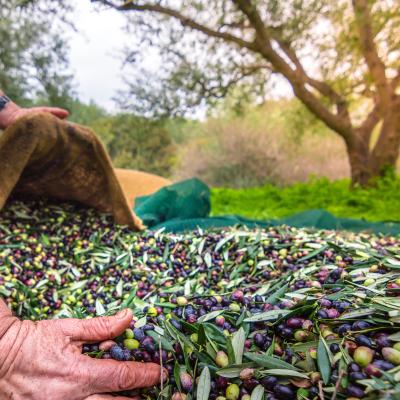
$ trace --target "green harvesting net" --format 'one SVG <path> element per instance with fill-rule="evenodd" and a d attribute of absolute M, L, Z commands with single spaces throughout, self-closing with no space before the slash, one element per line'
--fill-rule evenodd
<path fill-rule="evenodd" d="M 190 179 L 161 189 L 152 195 L 137 199 L 136 203 L 135 212 L 144 221 L 145 225 L 154 230 L 163 228 L 170 232 L 179 232 L 193 230 L 198 228 L 205 229 L 226 227 L 239 225 L 251 228 L 287 225 L 299 228 L 306 227 L 334 230 L 367 231 L 375 233 L 392 234 L 400 234 L 400 222 L 371 222 L 359 219 L 339 218 L 324 210 L 308 210 L 286 218 L 265 220 L 266 221 L 253 220 L 234 215 L 209 217 L 211 206 L 210 191 L 207 185 L 197 179 Z"/>

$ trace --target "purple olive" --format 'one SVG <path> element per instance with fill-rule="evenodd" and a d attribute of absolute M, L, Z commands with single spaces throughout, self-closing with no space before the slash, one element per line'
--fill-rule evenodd
<path fill-rule="evenodd" d="M 286 322 L 286 326 L 290 328 L 295 329 L 302 328 L 302 327 L 304 320 L 303 318 L 291 317 L 293 318 L 289 318 Z"/>
<path fill-rule="evenodd" d="M 134 336 L 134 338 L 138 340 L 138 341 L 142 341 L 146 336 L 144 332 L 141 328 L 136 328 L 133 330 Z"/>
<path fill-rule="evenodd" d="M 266 336 L 260 333 L 256 333 L 253 338 L 254 342 L 258 347 L 263 348 L 264 345 L 266 341 Z"/>
<path fill-rule="evenodd" d="M 369 348 L 373 347 L 373 343 L 371 339 L 365 335 L 360 335 L 362 334 L 355 336 L 355 341 L 358 345 L 362 346 L 371 347 Z"/>
<path fill-rule="evenodd" d="M 261 380 L 261 384 L 268 390 L 273 391 L 275 386 L 278 382 L 278 380 L 276 377 L 272 376 L 266 376 Z"/>
<path fill-rule="evenodd" d="M 289 386 L 281 384 L 277 384 L 274 388 L 274 393 L 277 397 L 279 399 L 286 400 L 295 398 L 295 392 Z"/>
<path fill-rule="evenodd" d="M 371 327 L 371 325 L 369 322 L 360 320 L 362 321 L 355 321 L 352 325 L 351 331 L 358 331 L 365 330 Z"/>
<path fill-rule="evenodd" d="M 120 346 L 116 345 L 110 349 L 110 354 L 111 356 L 114 360 L 123 361 L 125 360 L 125 356 L 126 356 L 123 349 Z"/>
<path fill-rule="evenodd" d="M 354 382 L 358 380 L 360 380 L 367 379 L 367 375 L 361 372 L 353 372 L 348 375 L 350 381 Z M 372 365 L 371 363 L 370 365 Z"/>
<path fill-rule="evenodd" d="M 360 398 L 364 397 L 365 393 L 361 386 L 355 385 L 353 384 L 349 384 L 347 388 L 347 394 L 355 397 Z"/>
<path fill-rule="evenodd" d="M 375 339 L 375 342 L 378 347 L 378 348 L 389 347 L 391 346 L 391 340 L 387 337 L 390 335 L 383 333 L 379 333 L 381 334 L 376 335 L 374 339 Z"/>
<path fill-rule="evenodd" d="M 352 326 L 349 324 L 344 324 L 340 325 L 337 329 L 338 334 L 343 335 L 352 329 Z"/>
<path fill-rule="evenodd" d="M 182 388 L 185 392 L 189 392 L 192 390 L 193 384 L 193 378 L 188 373 L 184 372 L 183 371 L 180 375 L 180 379 L 182 387 Z"/>

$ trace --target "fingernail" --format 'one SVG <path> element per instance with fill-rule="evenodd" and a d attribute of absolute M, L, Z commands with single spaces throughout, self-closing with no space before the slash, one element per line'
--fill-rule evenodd
<path fill-rule="evenodd" d="M 129 312 L 129 310 L 127 309 L 125 309 L 121 311 L 116 314 L 116 318 L 121 319 L 125 319 L 127 316 Z"/>

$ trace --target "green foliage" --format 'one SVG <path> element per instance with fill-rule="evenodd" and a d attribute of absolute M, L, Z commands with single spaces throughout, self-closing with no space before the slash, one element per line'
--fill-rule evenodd
<path fill-rule="evenodd" d="M 107 111 L 95 103 L 93 102 L 86 104 L 82 102 L 77 99 L 71 99 L 69 103 L 68 109 L 70 113 L 70 119 L 77 123 L 90 126 L 90 125 L 95 124 L 97 120 L 108 116 Z"/>
<path fill-rule="evenodd" d="M 195 107 L 203 108 L 206 103 L 212 106 L 225 97 L 240 92 L 236 99 L 239 106 L 243 99 L 259 103 L 267 97 L 274 84 L 271 60 L 260 52 L 243 45 L 242 41 L 252 41 L 256 32 L 255 24 L 241 9 L 238 1 L 204 0 L 179 1 L 165 0 L 162 5 L 166 9 L 172 11 L 163 13 L 182 16 L 177 18 L 168 18 L 161 12 L 134 12 L 147 6 L 151 9 L 152 1 L 142 1 L 139 8 L 134 2 L 115 0 L 115 7 L 129 14 L 127 29 L 131 34 L 131 48 L 127 50 L 125 65 L 133 65 L 132 72 L 127 79 L 127 95 L 122 101 L 143 113 L 187 113 Z M 323 81 L 336 91 L 351 107 L 350 111 L 365 113 L 368 107 L 359 101 L 369 103 L 369 91 L 373 89 L 373 83 L 362 53 L 362 41 L 357 26 L 352 2 L 345 0 L 332 1 L 320 0 L 258 0 L 249 2 L 259 14 L 272 43 L 279 49 L 278 54 L 287 53 L 287 58 L 297 59 L 311 77 Z M 399 57 L 400 9 L 396 3 L 383 0 L 369 1 L 372 36 L 381 58 L 387 67 L 388 76 L 395 76 L 399 66 Z M 149 46 L 156 49 L 162 61 L 157 68 L 138 68 L 141 60 L 148 52 Z M 320 103 L 331 109 L 336 103 L 317 89 L 312 91 Z M 104 3 L 108 9 L 110 4 L 104 0 L 94 0 L 95 3 Z M 200 29 L 192 29 L 194 24 L 200 25 Z M 144 42 L 148 46 L 140 46 Z"/>
<path fill-rule="evenodd" d="M 189 140 L 198 137 L 201 133 L 201 122 L 197 120 L 193 120 L 185 118 L 179 117 L 174 118 L 163 119 L 164 125 L 163 123 L 164 128 L 168 131 L 172 139 L 175 143 L 179 145 L 183 144 Z"/>
<path fill-rule="evenodd" d="M 173 150 L 173 146 L 171 138 L 168 132 L 163 125 L 163 121 L 159 121 L 147 119 L 128 114 L 120 114 L 112 118 L 110 130 L 112 134 L 112 139 L 108 141 L 107 146 L 111 157 L 114 161 L 115 166 L 125 168 L 132 168 L 165 176 L 169 175 L 172 164 Z"/>
<path fill-rule="evenodd" d="M 104 110 L 93 103 L 87 105 L 83 104 L 78 101 L 74 101 L 71 110 L 71 119 L 75 122 L 91 127 L 101 139 L 114 163 L 115 167 L 134 169 L 140 170 L 164 176 L 169 176 L 174 162 L 174 158 L 175 150 L 170 132 L 166 127 L 166 122 L 161 120 L 154 120 L 136 116 L 132 114 L 122 113 L 115 115 L 109 115 Z"/>
<path fill-rule="evenodd" d="M 311 115 L 297 99 L 268 101 L 261 106 L 248 106 L 243 108 L 240 115 L 229 107 L 231 99 L 226 99 L 226 107 L 214 111 L 212 117 L 197 125 L 197 129 L 191 132 L 191 125 L 182 125 L 188 135 L 185 141 L 179 143 L 178 161 L 174 175 L 178 180 L 195 176 L 201 179 L 211 186 L 236 188 L 260 186 L 267 183 L 282 185 L 290 184 L 299 181 L 307 181 L 310 175 L 316 175 L 334 180 L 349 177 L 349 167 L 343 142 Z"/>
<path fill-rule="evenodd" d="M 70 120 L 88 126 L 99 136 L 110 155 L 115 166 L 122 168 L 136 169 L 169 177 L 175 159 L 175 147 L 173 143 L 193 124 L 184 120 L 156 120 L 139 117 L 133 114 L 123 113 L 112 115 L 93 102 L 86 104 L 76 99 L 70 101 L 69 109 L 71 114 Z"/>
<path fill-rule="evenodd" d="M 373 221 L 400 221 L 400 177 L 389 176 L 376 182 L 375 186 L 368 188 L 357 187 L 351 190 L 347 180 L 330 181 L 326 179 L 311 180 L 307 183 L 298 183 L 290 186 L 280 187 L 269 184 L 258 188 L 240 189 L 228 189 L 218 188 L 212 190 L 212 211 L 214 215 L 236 214 L 255 219 L 265 219 L 289 216 L 305 210 L 323 208 L 339 217 L 363 218 Z"/>
<path fill-rule="evenodd" d="M 146 115 L 156 115 L 164 112 L 168 115 L 184 114 L 213 106 L 228 96 L 236 97 L 236 109 L 239 114 L 245 103 L 262 104 L 278 82 L 274 76 L 284 78 L 291 87 L 293 93 L 309 110 L 309 115 L 302 114 L 294 124 L 301 131 L 317 118 L 345 140 L 349 157 L 353 182 L 366 185 L 371 177 L 380 175 L 383 165 L 394 165 L 398 156 L 390 151 L 393 146 L 399 147 L 400 137 L 397 126 L 391 122 L 399 120 L 396 93 L 400 81 L 399 60 L 400 9 L 395 1 L 375 0 L 339 0 L 335 1 L 313 0 L 206 0 L 179 1 L 165 0 L 154 5 L 154 1 L 92 0 L 98 3 L 129 13 L 128 28 L 136 43 L 132 43 L 134 50 L 128 51 L 125 65 L 134 64 L 134 73 L 125 79 L 128 87 L 124 97 L 120 97 L 122 104 Z M 159 68 L 139 69 L 141 49 L 149 50 L 142 42 L 156 48 L 161 61 Z M 371 142 L 372 133 L 381 123 L 383 127 L 374 146 Z M 226 175 L 236 174 L 236 169 L 229 168 Z M 361 166 L 356 160 L 368 160 Z M 379 111 L 384 104 L 385 114 Z M 355 137 L 362 137 L 362 143 Z"/>
<path fill-rule="evenodd" d="M 72 7 L 61 1 L 56 2 L 49 0 L 25 1 L 9 0 L 0 0 L 0 88 L 4 91 L 14 100 L 23 105 L 32 105 L 35 99 L 48 104 L 66 107 L 72 91 L 72 78 L 68 72 L 68 47 L 64 35 L 63 25 L 66 23 L 65 16 Z"/>

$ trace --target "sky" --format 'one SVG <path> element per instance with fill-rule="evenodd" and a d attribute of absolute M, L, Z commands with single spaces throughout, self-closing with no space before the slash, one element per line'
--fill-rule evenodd
<path fill-rule="evenodd" d="M 73 0 L 76 6 L 74 18 L 74 24 L 79 32 L 70 34 L 70 61 L 75 76 L 76 88 L 79 98 L 86 102 L 93 101 L 109 110 L 115 110 L 115 105 L 112 99 L 115 95 L 117 90 L 123 88 L 121 76 L 121 53 L 124 46 L 128 44 L 128 39 L 123 31 L 125 17 L 113 9 L 97 13 L 89 0 Z"/>
<path fill-rule="evenodd" d="M 76 89 L 79 98 L 85 102 L 93 101 L 97 104 L 112 112 L 117 110 L 114 100 L 117 91 L 124 88 L 122 77 L 122 50 L 126 46 L 135 42 L 127 36 L 123 29 L 125 25 L 125 18 L 123 14 L 117 11 L 109 9 L 101 12 L 96 11 L 94 5 L 88 0 L 72 0 L 75 6 L 74 24 L 79 32 L 69 34 L 70 52 L 70 62 L 75 77 Z M 282 79 L 277 79 L 276 87 L 271 95 L 285 96 L 290 95 L 291 90 L 286 82 Z M 148 51 L 146 57 L 143 61 L 146 67 L 153 68 L 161 62 L 155 51 Z M 199 115 L 203 115 L 205 110 L 201 110 Z"/>

